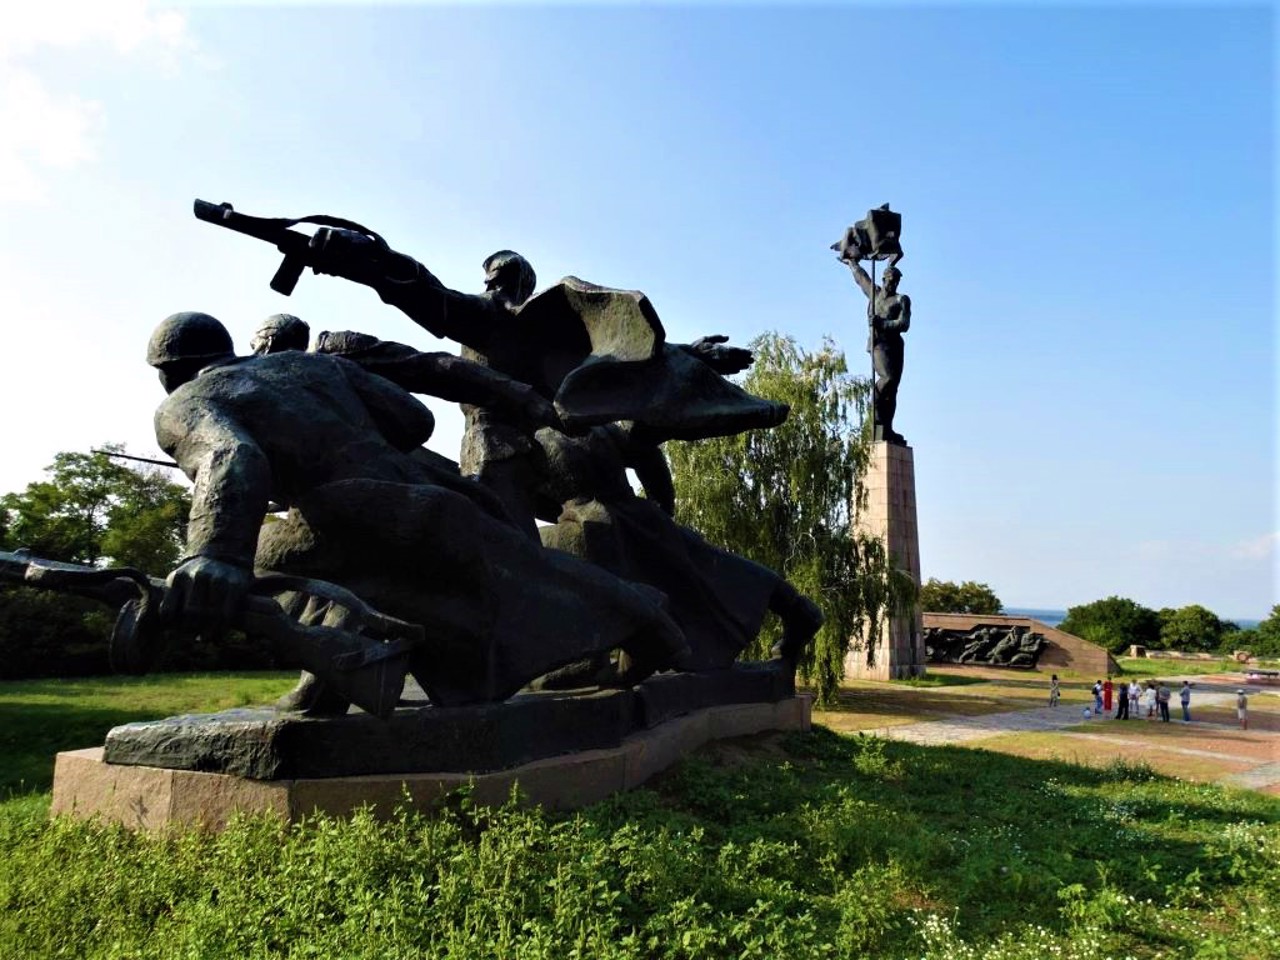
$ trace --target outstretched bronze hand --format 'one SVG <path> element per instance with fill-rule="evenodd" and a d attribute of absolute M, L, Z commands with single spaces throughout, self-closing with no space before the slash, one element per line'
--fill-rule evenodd
<path fill-rule="evenodd" d="M 698 339 L 684 348 L 720 374 L 729 375 L 745 370 L 753 363 L 754 356 L 751 350 L 734 346 L 726 346 L 729 337 L 723 335 L 711 335 Z"/>

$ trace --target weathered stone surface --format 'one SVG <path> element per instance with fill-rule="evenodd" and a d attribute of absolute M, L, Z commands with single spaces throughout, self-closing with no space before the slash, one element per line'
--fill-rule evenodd
<path fill-rule="evenodd" d="M 921 582 L 913 455 L 911 447 L 878 442 L 874 445 L 866 479 L 867 503 L 857 520 L 860 530 L 880 540 L 899 569 L 910 576 L 917 585 Z M 882 618 L 878 635 L 863 635 L 861 647 L 850 650 L 845 659 L 845 675 L 854 678 L 883 680 L 925 675 L 926 657 L 919 610 L 914 610 L 906 616 L 887 616 Z"/>
<path fill-rule="evenodd" d="M 778 730 L 808 730 L 811 713 L 811 698 L 800 696 L 776 702 L 725 705 L 698 710 L 633 734 L 614 747 L 545 758 L 493 773 L 436 772 L 288 779 L 267 782 L 223 773 L 187 771 L 105 763 L 101 747 L 57 754 L 52 813 L 121 823 L 132 829 L 157 830 L 174 825 L 221 829 L 234 813 L 269 813 L 291 821 L 317 812 L 342 816 L 368 804 L 382 817 L 403 805 L 430 811 L 447 792 L 470 783 L 474 802 L 484 805 L 502 805 L 517 784 L 523 804 L 566 810 L 594 803 L 624 789 L 632 788 L 714 739 Z"/>
<path fill-rule="evenodd" d="M 666 674 L 653 677 L 633 689 L 584 693 L 524 693 L 504 703 L 445 708 L 414 704 L 399 708 L 386 722 L 362 713 L 322 718 L 283 713 L 265 708 L 230 710 L 215 714 L 177 717 L 116 727 L 107 734 L 104 755 L 105 763 L 232 774 L 257 780 L 275 780 L 434 772 L 477 773 L 505 770 L 543 758 L 619 746 L 632 732 L 716 705 L 774 703 L 794 696 L 794 675 L 780 663 L 736 664 L 732 669 L 694 674 Z"/>
<path fill-rule="evenodd" d="M 103 762 L 103 747 L 58 753 L 56 758 L 51 814 L 101 820 L 140 830 L 159 830 L 171 824 L 198 825 L 219 830 L 236 813 L 272 813 L 286 818 L 290 815 L 291 792 L 286 782 L 267 782 L 223 775 L 157 768 L 113 765 Z"/>
<path fill-rule="evenodd" d="M 632 691 L 606 691 L 594 694 L 522 694 L 505 703 L 451 708 L 416 706 L 399 708 L 386 722 L 362 713 L 323 718 L 278 713 L 269 709 L 238 710 L 123 725 L 108 732 L 104 757 L 106 763 L 225 773 L 261 780 L 445 771 L 468 773 L 507 769 L 542 757 L 618 745 L 635 726 L 636 703 Z"/>
<path fill-rule="evenodd" d="M 794 673 L 778 660 L 764 663 L 738 663 L 728 670 L 699 673 L 672 673 L 652 677 L 636 688 L 640 709 L 640 723 L 651 728 L 672 718 L 712 706 L 732 704 L 774 702 L 795 696 Z"/>
<path fill-rule="evenodd" d="M 214 772 L 228 772 L 264 780 L 275 779 L 281 765 L 277 742 L 284 723 L 282 715 L 268 708 L 226 710 L 217 714 L 183 715 L 160 720 L 126 724 L 109 730 L 104 747 L 104 761 L 110 764 L 143 764 L 154 767 Z"/>

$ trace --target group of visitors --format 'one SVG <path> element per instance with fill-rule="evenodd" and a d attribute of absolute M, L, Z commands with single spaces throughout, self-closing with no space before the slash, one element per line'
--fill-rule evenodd
<path fill-rule="evenodd" d="M 1085 717 L 1111 716 L 1115 719 L 1127 719 L 1145 716 L 1149 721 L 1158 717 L 1161 722 L 1170 722 L 1170 705 L 1173 694 L 1167 681 L 1148 680 L 1142 685 L 1135 679 L 1126 684 L 1122 680 L 1115 684 L 1109 676 L 1105 681 L 1099 680 L 1092 686 L 1093 706 L 1084 708 Z M 1192 692 L 1192 682 L 1183 679 L 1178 695 L 1184 722 L 1192 722 L 1190 708 Z M 1241 687 L 1236 693 L 1237 718 L 1241 729 L 1248 729 L 1247 707 L 1249 698 Z M 1061 691 L 1059 678 L 1055 673 L 1050 680 L 1049 705 L 1056 708 L 1060 700 Z"/>

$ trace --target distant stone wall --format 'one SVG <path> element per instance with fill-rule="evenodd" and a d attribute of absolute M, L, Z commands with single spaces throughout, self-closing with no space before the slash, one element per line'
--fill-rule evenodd
<path fill-rule="evenodd" d="M 1120 671 L 1116 662 L 1104 648 L 1034 619 L 1026 617 L 998 615 L 975 615 L 923 612 L 923 627 L 965 632 L 986 626 L 1007 630 L 1020 626 L 1043 636 L 1046 642 L 1036 664 L 1036 670 L 1050 674 L 1059 668 L 1100 678 Z"/>

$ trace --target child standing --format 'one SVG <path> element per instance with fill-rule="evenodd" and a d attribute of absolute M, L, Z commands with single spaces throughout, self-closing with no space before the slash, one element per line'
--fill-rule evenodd
<path fill-rule="evenodd" d="M 1058 676 L 1055 673 L 1051 678 L 1049 694 L 1049 707 L 1057 707 L 1060 697 L 1060 685 Z"/>

